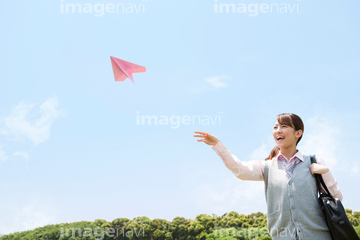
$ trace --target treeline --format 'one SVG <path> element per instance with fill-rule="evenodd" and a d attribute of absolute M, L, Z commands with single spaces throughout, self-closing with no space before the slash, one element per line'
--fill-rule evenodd
<path fill-rule="evenodd" d="M 0 240 L 96 240 L 193 240 L 248 240 L 252 239 L 265 240 L 271 240 L 266 228 L 267 223 L 266 218 L 266 214 L 260 212 L 247 215 L 237 213 L 233 211 L 222 216 L 201 214 L 197 216 L 194 220 L 181 217 L 176 217 L 170 222 L 164 219 L 150 219 L 144 216 L 135 218 L 131 220 L 124 218 L 118 218 L 110 222 L 104 220 L 98 219 L 93 222 L 85 221 L 52 225 L 48 225 L 34 230 L 15 233 L 0 237 Z M 354 212 L 350 209 L 346 209 L 347 214 L 360 237 L 360 212 Z"/>

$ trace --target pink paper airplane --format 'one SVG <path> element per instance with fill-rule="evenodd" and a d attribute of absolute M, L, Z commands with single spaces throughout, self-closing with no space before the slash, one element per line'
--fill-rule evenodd
<path fill-rule="evenodd" d="M 115 81 L 123 81 L 127 78 L 129 78 L 134 84 L 134 80 L 132 74 L 132 73 L 145 72 L 146 72 L 146 68 L 142 66 L 134 64 L 130 62 L 125 61 L 111 56 L 111 61 L 115 79 Z"/>

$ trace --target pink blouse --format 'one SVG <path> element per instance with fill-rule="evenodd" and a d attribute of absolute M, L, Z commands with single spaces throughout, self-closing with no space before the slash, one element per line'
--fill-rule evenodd
<path fill-rule="evenodd" d="M 238 178 L 242 180 L 264 181 L 263 173 L 264 173 L 265 160 L 254 160 L 245 162 L 239 161 L 235 155 L 231 154 L 229 150 L 225 147 L 221 141 L 218 141 L 212 148 L 221 158 L 228 169 L 231 170 L 234 175 Z M 337 184 L 337 182 L 332 175 L 330 171 L 322 175 L 324 181 L 326 185 L 333 197 L 338 198 L 342 201 L 343 197 Z M 299 150 L 291 159 L 298 157 L 303 162 L 303 155 Z M 325 166 L 323 159 L 316 157 L 317 163 Z M 277 158 L 280 156 L 278 154 Z"/>

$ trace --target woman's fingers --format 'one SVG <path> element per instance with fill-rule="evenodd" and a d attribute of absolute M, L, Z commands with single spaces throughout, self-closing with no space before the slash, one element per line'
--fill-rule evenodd
<path fill-rule="evenodd" d="M 207 136 L 211 134 L 207 132 L 200 132 L 196 131 L 193 133 L 197 133 L 202 135 L 200 136 Z"/>
<path fill-rule="evenodd" d="M 198 131 L 194 131 L 195 133 L 199 133 L 204 134 L 205 132 Z"/>
<path fill-rule="evenodd" d="M 198 133 L 202 135 L 192 135 L 195 137 L 201 137 L 206 138 L 210 135 L 206 132 L 195 131 L 195 133 Z"/>
<path fill-rule="evenodd" d="M 203 142 L 209 145 L 213 145 L 217 143 L 218 141 L 218 139 L 210 133 L 206 132 L 196 131 L 193 132 L 198 134 L 197 135 L 193 135 L 194 137 L 198 137 L 203 138 L 196 141 L 200 142 Z"/>
<path fill-rule="evenodd" d="M 325 166 L 318 164 L 314 163 L 310 165 L 310 168 L 312 175 L 317 174 L 323 174 L 329 171 L 329 169 Z"/>
<path fill-rule="evenodd" d="M 205 137 L 202 135 L 194 135 L 194 137 Z"/>

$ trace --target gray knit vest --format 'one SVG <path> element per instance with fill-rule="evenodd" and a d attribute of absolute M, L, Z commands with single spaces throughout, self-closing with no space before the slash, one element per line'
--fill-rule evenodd
<path fill-rule="evenodd" d="M 276 157 L 265 162 L 264 174 L 265 190 L 265 194 L 267 205 L 267 225 L 269 233 L 273 240 L 280 239 L 285 239 L 290 240 L 294 239 L 305 240 L 332 240 L 325 219 L 324 215 L 317 200 L 317 190 L 315 178 L 311 173 L 309 166 L 311 165 L 310 156 L 303 155 L 304 161 L 296 165 L 291 179 L 287 180 L 286 173 L 281 164 Z"/>

